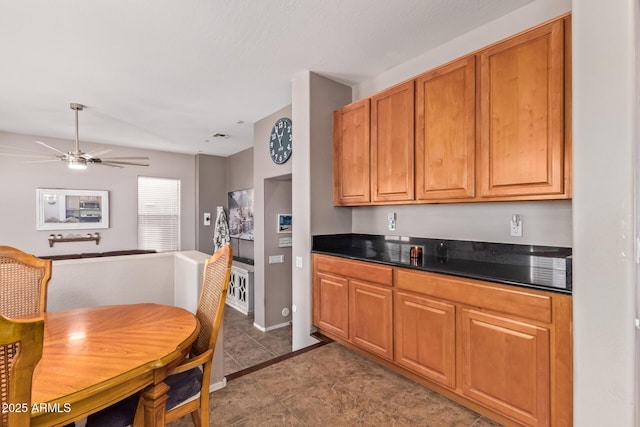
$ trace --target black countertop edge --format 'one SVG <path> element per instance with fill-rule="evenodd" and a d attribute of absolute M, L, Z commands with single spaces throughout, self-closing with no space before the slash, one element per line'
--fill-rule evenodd
<path fill-rule="evenodd" d="M 392 236 L 358 234 L 314 235 L 312 252 L 327 255 L 405 268 L 528 288 L 567 294 L 572 294 L 572 248 L 545 246 L 508 244 Z M 421 259 L 410 258 L 410 249 L 415 246 L 422 247 L 423 255 Z"/>

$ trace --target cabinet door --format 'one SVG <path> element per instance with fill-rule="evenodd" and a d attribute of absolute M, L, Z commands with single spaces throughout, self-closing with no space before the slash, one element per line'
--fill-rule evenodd
<path fill-rule="evenodd" d="M 399 292 L 396 296 L 395 303 L 395 362 L 402 366 L 451 389 L 455 389 L 455 305 Z"/>
<path fill-rule="evenodd" d="M 370 202 L 370 102 L 367 98 L 334 111 L 334 142 L 333 153 L 334 205 L 346 205 L 366 203 Z"/>
<path fill-rule="evenodd" d="M 414 196 L 414 82 L 410 81 L 371 97 L 371 197 L 373 202 L 388 202 L 413 200 Z"/>
<path fill-rule="evenodd" d="M 559 20 L 489 48 L 481 53 L 480 87 L 481 105 L 481 122 L 478 170 L 478 188 L 480 197 L 501 197 L 530 196 L 525 198 L 555 198 L 566 193 L 564 182 L 564 40 L 563 21 Z"/>
<path fill-rule="evenodd" d="M 462 391 L 464 395 L 500 412 L 526 425 L 533 426 L 548 426 L 550 422 L 550 363 L 549 330 L 535 325 L 496 315 L 492 315 L 469 309 L 463 309 L 461 314 L 462 368 Z"/>
<path fill-rule="evenodd" d="M 343 338 L 348 339 L 349 335 L 348 297 L 349 297 L 347 278 L 319 272 L 314 275 L 314 297 L 313 310 L 314 324 L 319 328 Z"/>
<path fill-rule="evenodd" d="M 383 287 L 356 280 L 351 280 L 349 285 L 350 291 L 349 299 L 350 307 L 350 335 L 352 343 L 389 360 L 393 360 L 393 341 L 392 334 L 393 330 L 392 317 L 392 293 L 391 288 Z"/>
<path fill-rule="evenodd" d="M 416 199 L 425 201 L 436 200 L 470 198 L 474 197 L 475 165 L 475 56 L 471 56 L 424 74 L 416 80 Z"/>

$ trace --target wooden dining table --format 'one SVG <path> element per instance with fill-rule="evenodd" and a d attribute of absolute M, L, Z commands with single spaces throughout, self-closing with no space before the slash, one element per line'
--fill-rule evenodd
<path fill-rule="evenodd" d="M 148 303 L 138 304 L 95 307 L 49 312 L 44 315 L 44 337 L 42 357 L 34 372 L 32 387 L 31 426 L 61 426 L 84 417 L 108 406 L 142 389 L 141 398 L 145 427 L 164 425 L 168 386 L 164 382 L 168 371 L 182 361 L 188 353 L 199 332 L 200 326 L 196 317 L 190 312 L 178 307 Z"/>

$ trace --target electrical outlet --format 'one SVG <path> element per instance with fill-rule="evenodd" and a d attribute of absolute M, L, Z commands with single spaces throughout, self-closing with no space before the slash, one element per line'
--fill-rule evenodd
<path fill-rule="evenodd" d="M 392 213 L 388 213 L 388 218 L 387 216 L 388 222 L 388 230 L 391 231 L 395 231 L 396 229 L 396 213 L 394 212 L 390 212 Z"/>
<path fill-rule="evenodd" d="M 523 229 L 522 221 L 522 217 L 518 214 L 514 214 L 511 218 L 510 227 L 510 233 L 512 237 L 522 237 Z"/>

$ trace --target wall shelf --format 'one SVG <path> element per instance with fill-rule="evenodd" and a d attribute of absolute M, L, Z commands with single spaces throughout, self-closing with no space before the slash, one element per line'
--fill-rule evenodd
<path fill-rule="evenodd" d="M 100 239 L 100 235 L 97 233 L 89 236 L 79 236 L 57 237 L 54 235 L 50 235 L 48 239 L 50 247 L 53 247 L 55 243 L 68 242 L 92 241 L 95 241 L 98 246 Z"/>

